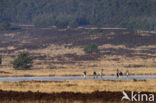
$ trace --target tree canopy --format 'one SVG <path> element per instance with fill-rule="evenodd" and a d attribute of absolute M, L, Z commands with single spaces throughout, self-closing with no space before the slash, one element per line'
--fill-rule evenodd
<path fill-rule="evenodd" d="M 58 27 L 62 27 L 69 26 L 74 27 L 84 25 L 105 26 L 126 27 L 132 29 L 133 29 L 156 30 L 156 1 L 154 0 L 0 0 L 0 22 L 5 21 L 16 23 L 22 23 L 35 24 L 36 26 L 43 27 L 57 25 Z"/>
<path fill-rule="evenodd" d="M 19 56 L 13 61 L 12 62 L 14 68 L 18 70 L 27 70 L 31 68 L 33 63 L 33 59 L 29 54 L 28 52 L 21 52 L 17 55 Z"/>

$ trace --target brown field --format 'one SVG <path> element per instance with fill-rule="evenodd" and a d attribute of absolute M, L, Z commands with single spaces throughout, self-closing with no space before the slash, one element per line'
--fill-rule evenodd
<path fill-rule="evenodd" d="M 98 91 L 90 93 L 76 93 L 70 92 L 54 93 L 42 93 L 38 92 L 34 93 L 29 91 L 30 92 L 21 92 L 5 91 L 0 91 L 0 97 L 1 95 L 0 101 L 3 103 L 114 103 L 118 102 L 125 103 L 130 103 L 125 101 L 121 102 L 121 100 L 122 94 L 119 92 L 98 92 Z M 114 98 L 109 98 L 112 97 Z"/>
<path fill-rule="evenodd" d="M 55 92 L 59 93 L 64 92 L 73 92 L 90 93 L 96 91 L 105 91 L 116 92 L 120 92 L 125 90 L 126 91 L 149 92 L 156 92 L 156 86 L 155 88 L 156 82 L 156 80 L 72 80 L 68 81 L 32 81 L 14 82 L 0 82 L 0 88 L 1 90 L 14 91 L 25 92 L 29 91 L 36 92 L 50 93 Z"/>
<path fill-rule="evenodd" d="M 2 63 L 0 66 L 0 76 L 42 76 L 65 75 L 83 75 L 83 71 L 87 71 L 87 75 L 92 75 L 93 71 L 96 71 L 98 74 L 103 68 L 104 72 L 103 71 L 104 75 L 115 75 L 116 70 L 117 68 L 125 73 L 128 69 L 131 75 L 156 75 L 156 32 L 140 31 L 132 31 L 124 29 L 103 29 L 102 32 L 97 32 L 96 29 L 90 29 L 80 28 L 74 29 L 60 30 L 52 28 L 32 28 L 22 26 L 22 29 L 13 31 L 0 31 L 0 55 L 2 58 Z M 69 81 L 59 81 L 51 82 L 45 81 L 5 82 L 0 82 L 0 89 L 3 91 L 0 91 L 0 103 L 116 103 L 121 102 L 122 90 L 128 91 L 149 92 L 156 93 L 156 80 L 121 80 L 77 80 L 73 81 L 71 80 Z M 13 69 L 10 63 L 17 55 L 20 51 L 29 51 L 31 55 L 35 57 L 34 61 L 33 66 L 31 70 L 17 70 Z M 88 54 L 84 53 L 83 49 L 86 45 L 92 43 L 96 43 L 99 47 L 100 53 L 96 54 Z M 124 101 L 121 103 L 129 103 Z"/>
<path fill-rule="evenodd" d="M 155 84 L 156 86 L 156 80 L 142 80 L 138 81 L 134 80 L 121 80 L 123 81 L 117 80 L 112 80 L 114 81 L 106 80 L 78 80 L 76 81 L 57 81 L 53 82 L 43 81 L 34 81 L 28 82 L 30 81 L 16 82 L 0 82 L 0 103 L 130 103 L 127 101 L 121 101 L 122 95 L 123 97 L 122 91 L 126 91 L 130 96 L 130 92 L 127 91 L 132 91 L 144 93 L 154 93 L 155 96 L 156 94 L 156 89 Z"/>
<path fill-rule="evenodd" d="M 34 28 L 24 28 L 23 26 L 21 30 L 9 31 L 0 32 L 0 55 L 3 61 L 0 67 L 0 76 L 41 76 L 64 75 L 82 75 L 83 71 L 87 71 L 87 75 L 92 75 L 92 71 L 97 71 L 98 74 L 101 69 L 104 69 L 104 75 L 114 75 L 117 68 L 124 72 L 129 69 L 130 74 L 135 75 L 156 75 L 156 39 L 155 41 L 156 36 L 156 32 L 138 31 L 131 31 L 123 29 L 105 29 L 101 32 L 96 32 L 96 30 L 85 29 L 83 28 L 79 29 L 75 29 L 59 30 L 51 28 L 44 29 Z M 21 51 L 29 51 L 31 55 L 35 56 L 34 64 L 32 70 L 24 71 L 26 70 L 14 70 L 10 63 L 17 55 Z M 100 53 L 96 54 L 85 54 L 83 50 L 84 46 L 91 43 L 97 43 L 99 46 Z"/>

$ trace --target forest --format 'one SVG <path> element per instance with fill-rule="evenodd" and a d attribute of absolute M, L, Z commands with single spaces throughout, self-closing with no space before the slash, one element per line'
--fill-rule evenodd
<path fill-rule="evenodd" d="M 60 28 L 72 27 L 72 28 L 80 26 L 86 26 L 107 27 L 122 27 L 130 29 L 152 30 L 152 31 L 156 30 L 156 1 L 154 0 L 0 0 L 0 24 L 4 24 L 2 23 L 5 22 L 23 24 L 33 24 L 38 27 L 41 27 L 56 26 Z"/>

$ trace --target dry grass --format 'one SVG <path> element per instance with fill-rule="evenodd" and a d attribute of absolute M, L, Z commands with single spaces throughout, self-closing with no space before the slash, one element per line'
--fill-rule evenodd
<path fill-rule="evenodd" d="M 19 45 L 12 45 L 8 46 L 0 47 L 0 56 L 2 56 L 2 67 L 0 64 L 0 76 L 40 76 L 61 75 L 83 75 L 83 71 L 87 71 L 87 75 L 92 75 L 93 71 L 96 71 L 98 74 L 103 68 L 104 70 L 104 75 L 114 75 L 116 71 L 117 68 L 123 72 L 129 70 L 130 74 L 137 75 L 156 75 L 156 61 L 155 46 L 153 42 L 153 44 L 138 46 L 137 47 L 133 46 L 131 48 L 126 46 L 124 43 L 120 43 L 115 45 L 111 44 L 111 40 L 109 44 L 105 44 L 105 42 L 99 46 L 100 52 L 101 53 L 97 59 L 93 60 L 74 60 L 69 57 L 64 56 L 68 54 L 73 54 L 77 56 L 84 56 L 85 54 L 83 50 L 83 48 L 87 43 L 82 44 L 79 46 L 73 44 L 75 39 L 90 40 L 99 38 L 103 38 L 104 41 L 110 38 L 119 36 L 119 38 L 125 35 L 129 35 L 128 37 L 132 37 L 131 36 L 130 32 L 122 31 L 123 35 L 119 33 L 112 30 L 112 32 L 96 34 L 97 35 L 87 35 L 83 37 L 79 38 L 78 37 L 74 38 L 71 43 L 69 43 L 67 41 L 73 38 L 69 36 L 65 41 L 66 41 L 68 43 L 57 44 L 52 43 L 48 41 L 41 45 L 48 45 L 43 48 L 31 49 L 30 50 L 24 49 L 16 49 L 19 47 L 15 47 L 21 45 L 22 48 L 23 43 L 29 44 L 29 42 L 33 44 L 35 44 L 35 42 L 25 41 L 28 39 L 22 39 L 19 44 Z M 11 64 L 10 63 L 20 51 L 28 51 L 34 56 L 38 55 L 38 56 L 42 57 L 35 60 L 34 61 L 33 70 L 25 71 L 21 71 L 23 70 L 18 71 L 13 69 Z M 155 35 L 155 33 L 143 31 L 136 31 L 138 35 L 148 37 L 151 35 Z M 6 37 L 12 38 L 15 36 L 19 36 L 20 38 L 20 32 L 18 33 L 7 33 L 3 35 Z M 53 36 L 49 35 L 49 38 L 60 38 L 54 35 L 55 36 Z M 48 39 L 45 39 L 41 36 L 39 40 L 43 40 L 45 41 Z M 143 38 L 142 42 L 147 39 L 148 41 L 148 38 Z M 6 43 L 7 45 L 8 41 L 7 41 L 1 41 Z M 65 37 L 68 36 L 65 31 Z M 47 33 L 47 29 L 43 32 Z M 37 38 L 33 38 L 34 41 Z M 83 57 L 87 59 L 87 56 Z M 9 51 L 13 51 L 11 52 L 9 54 Z M 108 28 L 106 29 L 110 29 L 112 28 Z M 96 28 L 91 28 L 94 29 Z M 115 28 L 118 29 L 120 28 Z M 85 33 L 87 32 L 86 30 Z M 37 33 L 39 32 L 34 32 Z M 57 32 L 60 33 L 62 32 Z M 130 42 L 125 42 L 128 43 Z"/>
<path fill-rule="evenodd" d="M 84 53 L 82 48 L 78 47 L 70 48 L 66 48 L 65 45 L 56 45 L 52 44 L 46 48 L 43 49 L 31 50 L 31 53 L 40 53 L 45 54 L 51 57 L 65 54 L 71 53 L 75 53 L 79 55 L 83 55 Z M 68 45 L 69 47 L 70 44 L 66 44 L 66 47 Z"/>
<path fill-rule="evenodd" d="M 29 81 L 21 82 L 0 82 L 0 89 L 10 91 L 8 90 L 17 91 L 22 91 L 26 92 L 27 91 L 38 92 L 36 91 L 48 93 L 57 92 L 73 92 L 90 93 L 96 91 L 106 91 L 119 92 L 124 90 L 129 91 L 135 91 L 144 92 L 142 91 L 151 92 L 156 92 L 156 86 L 155 88 L 156 82 L 156 80 L 144 80 L 140 81 L 126 80 L 121 81 L 119 80 L 109 81 L 111 80 L 78 80 L 74 81 L 58 81 L 54 82 L 42 81 L 35 81 L 27 82 Z"/>
<path fill-rule="evenodd" d="M 62 55 L 67 54 L 71 54 L 75 53 L 78 55 L 84 55 L 83 49 L 78 47 L 72 48 L 66 48 L 63 46 L 50 45 L 47 49 L 43 49 L 28 51 L 31 53 L 39 53 L 43 54 L 48 55 L 46 59 L 49 58 L 54 58 L 54 60 L 35 60 L 33 70 L 24 71 L 22 70 L 18 71 L 13 69 L 10 63 L 13 59 L 13 58 L 8 55 L 4 53 L 3 56 L 3 64 L 1 64 L 6 66 L 0 67 L 0 71 L 8 72 L 10 73 L 0 73 L 1 76 L 41 76 L 60 75 L 83 75 L 83 71 L 87 71 L 87 75 L 92 75 L 93 71 L 96 71 L 98 74 L 103 68 L 104 70 L 104 75 L 115 75 L 115 72 L 117 68 L 125 73 L 128 69 L 130 73 L 130 74 L 137 75 L 155 75 L 156 73 L 156 58 L 142 58 L 138 56 L 130 57 L 128 57 L 124 55 L 103 55 L 99 58 L 97 60 L 81 61 L 77 61 L 74 63 L 70 63 L 71 62 L 70 58 L 65 57 Z M 155 48 L 155 46 L 140 46 L 142 47 L 134 48 L 128 48 L 132 50 L 136 51 L 136 54 L 144 54 L 139 51 L 143 50 Z M 110 48 L 121 49 L 119 48 L 127 49 L 129 49 L 124 46 L 122 45 L 115 46 L 111 45 L 104 45 L 99 47 L 100 50 L 108 48 Z M 68 63 L 56 63 L 54 64 L 50 62 L 60 62 L 56 56 L 61 56 L 65 60 L 63 61 L 70 62 Z M 17 51 L 13 54 L 16 55 L 20 51 Z M 151 54 L 148 56 L 156 56 L 155 54 Z M 40 65 L 36 64 L 40 62 L 41 63 Z M 54 66 L 54 69 L 50 69 L 51 67 L 53 68 Z M 105 51 L 100 51 L 103 52 Z"/>

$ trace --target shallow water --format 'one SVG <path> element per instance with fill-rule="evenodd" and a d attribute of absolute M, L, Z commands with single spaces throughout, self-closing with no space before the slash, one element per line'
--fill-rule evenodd
<path fill-rule="evenodd" d="M 39 76 L 41 77 L 0 77 L 0 81 L 10 81 L 14 82 L 21 81 L 34 81 L 32 80 L 41 81 L 58 81 L 73 80 L 78 80 L 89 79 L 93 79 L 95 78 L 92 76 L 88 76 L 85 78 L 82 76 L 45 76 L 47 77 L 43 76 Z M 112 80 L 134 80 L 132 79 L 141 80 L 152 79 L 156 79 L 156 75 L 133 75 L 129 76 L 121 76 L 118 78 L 115 76 L 103 76 L 102 78 L 99 76 L 96 78 L 95 79 Z"/>

